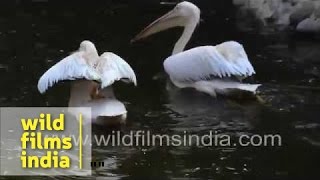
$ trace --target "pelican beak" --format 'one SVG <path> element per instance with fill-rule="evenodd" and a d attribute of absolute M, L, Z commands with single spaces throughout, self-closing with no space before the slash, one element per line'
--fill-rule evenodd
<path fill-rule="evenodd" d="M 171 28 L 179 26 L 179 23 L 181 18 L 175 9 L 174 9 L 156 20 L 149 25 L 145 28 L 131 40 L 131 43 L 135 42 L 142 39 L 154 34 L 165 30 Z"/>

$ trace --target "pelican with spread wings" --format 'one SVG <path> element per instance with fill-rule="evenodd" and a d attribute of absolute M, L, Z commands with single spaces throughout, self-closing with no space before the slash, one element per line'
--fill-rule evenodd
<path fill-rule="evenodd" d="M 72 80 L 71 92 L 69 102 L 69 107 L 91 107 L 91 117 L 86 117 L 91 119 L 95 123 L 102 124 L 125 123 L 127 111 L 124 104 L 116 99 L 112 87 L 113 83 L 120 80 L 126 80 L 126 82 L 131 82 L 135 85 L 137 85 L 136 75 L 130 65 L 120 57 L 115 54 L 110 52 L 106 52 L 99 56 L 95 46 L 92 42 L 86 40 L 86 41 L 81 42 L 79 50 L 63 59 L 48 70 L 40 77 L 38 84 L 38 89 L 40 93 L 44 93 L 49 88 L 59 81 L 68 80 Z M 85 115 L 90 116 L 89 114 L 83 114 Z"/>
<path fill-rule="evenodd" d="M 194 4 L 185 1 L 177 4 L 173 10 L 156 20 L 139 33 L 132 41 L 136 41 L 147 37 L 158 32 L 175 27 L 185 27 L 182 35 L 175 45 L 171 56 L 164 61 L 164 68 L 174 85 L 180 88 L 194 88 L 199 91 L 209 94 L 215 97 L 217 93 L 227 95 L 232 91 L 233 92 L 239 90 L 255 94 L 260 84 L 245 84 L 241 82 L 241 80 L 256 73 L 247 56 L 247 55 L 242 45 L 234 41 L 230 41 L 214 46 L 202 46 L 184 51 L 186 45 L 190 39 L 200 19 L 200 9 Z"/>

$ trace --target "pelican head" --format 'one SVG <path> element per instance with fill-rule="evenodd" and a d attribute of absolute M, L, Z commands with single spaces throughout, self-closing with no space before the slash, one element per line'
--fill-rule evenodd
<path fill-rule="evenodd" d="M 145 38 L 151 35 L 162 31 L 168 29 L 175 27 L 180 27 L 195 26 L 199 23 L 200 19 L 200 9 L 195 5 L 189 2 L 185 1 L 176 5 L 174 9 L 169 12 L 156 20 L 153 22 L 143 30 L 133 39 L 132 38 L 132 42 Z"/>
<path fill-rule="evenodd" d="M 85 40 L 81 42 L 79 50 L 81 51 L 90 52 L 97 52 L 95 45 L 90 41 L 89 40 Z"/>

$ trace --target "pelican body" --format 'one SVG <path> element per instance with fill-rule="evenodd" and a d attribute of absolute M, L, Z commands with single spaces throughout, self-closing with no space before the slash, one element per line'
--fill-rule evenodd
<path fill-rule="evenodd" d="M 186 45 L 190 39 L 200 19 L 200 9 L 194 4 L 185 1 L 176 5 L 174 9 L 153 22 L 138 34 L 132 41 L 136 41 L 147 37 L 158 32 L 175 27 L 184 27 L 184 30 L 181 36 L 175 45 L 171 56 L 166 59 L 163 64 L 166 72 L 174 85 L 180 88 L 192 88 L 210 95 L 216 97 L 217 94 L 221 94 L 228 95 L 230 91 L 238 90 L 252 92 L 254 95 L 260 84 L 247 84 L 241 83 L 241 80 L 256 73 L 252 66 L 242 45 L 234 41 L 230 41 L 214 46 L 201 46 L 184 51 Z"/>
<path fill-rule="evenodd" d="M 115 54 L 110 52 L 106 52 L 99 56 L 95 46 L 92 42 L 88 41 L 81 42 L 79 50 L 60 61 L 44 73 L 39 80 L 38 85 L 38 89 L 40 93 L 44 93 L 49 88 L 59 81 L 68 80 L 73 80 L 71 87 L 69 103 L 69 107 L 91 107 L 91 115 L 87 112 L 81 112 L 83 114 L 86 119 L 91 119 L 93 123 L 106 125 L 121 124 L 125 122 L 127 112 L 124 104 L 116 99 L 112 87 L 113 83 L 122 79 L 126 79 L 135 84 L 137 84 L 135 74 L 130 65 L 121 58 Z M 77 115 L 79 114 L 72 109 L 71 113 Z"/>

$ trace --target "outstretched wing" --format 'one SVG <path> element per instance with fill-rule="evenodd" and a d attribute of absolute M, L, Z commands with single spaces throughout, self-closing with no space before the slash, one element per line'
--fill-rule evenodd
<path fill-rule="evenodd" d="M 216 46 L 204 46 L 191 49 L 171 56 L 165 60 L 164 65 L 164 69 L 169 75 L 172 80 L 181 81 L 195 81 L 206 80 L 210 79 L 214 76 L 220 78 L 235 76 L 244 77 L 250 76 L 255 73 L 254 69 L 249 61 L 244 49 L 240 44 L 236 42 L 231 41 L 220 44 Z"/>
<path fill-rule="evenodd" d="M 115 54 L 110 52 L 106 52 L 101 55 L 98 63 L 96 67 L 96 68 L 101 75 L 101 79 L 102 83 L 101 88 L 104 88 L 111 85 L 116 81 L 118 81 L 122 79 L 126 79 L 133 83 L 135 84 L 133 85 L 137 85 L 137 84 L 136 76 L 133 70 L 127 62 L 122 59 L 122 58 Z"/>
<path fill-rule="evenodd" d="M 48 88 L 52 86 L 56 83 L 63 80 L 87 79 L 90 80 L 100 81 L 100 77 L 98 73 L 91 67 L 88 65 L 86 60 L 83 55 L 85 53 L 81 52 L 77 52 L 65 58 L 53 66 L 42 75 L 38 82 L 38 89 L 40 93 L 44 93 Z"/>

